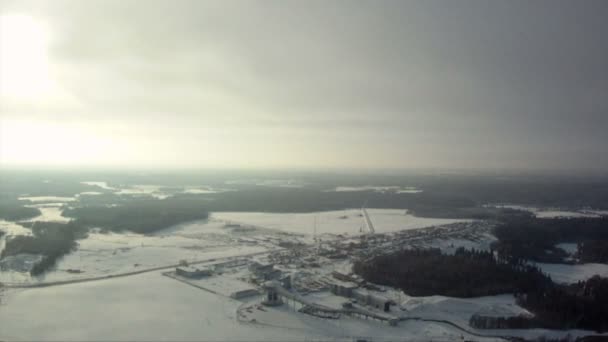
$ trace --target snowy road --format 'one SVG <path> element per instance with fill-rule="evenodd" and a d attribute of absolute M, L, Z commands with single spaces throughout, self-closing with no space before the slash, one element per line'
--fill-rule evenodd
<path fill-rule="evenodd" d="M 5 288 L 31 288 L 46 287 L 80 283 L 96 281 L 115 278 L 131 276 L 140 274 L 168 269 L 178 267 L 179 263 L 170 265 L 155 267 L 129 272 L 108 275 L 86 278 L 85 278 L 47 282 L 31 283 L 2 283 Z M 269 251 L 261 251 L 263 252 L 258 252 L 240 255 L 237 257 L 233 256 L 224 258 L 210 258 L 189 262 L 189 264 L 197 264 L 206 263 L 210 261 L 227 260 L 249 257 L 269 253 Z"/>

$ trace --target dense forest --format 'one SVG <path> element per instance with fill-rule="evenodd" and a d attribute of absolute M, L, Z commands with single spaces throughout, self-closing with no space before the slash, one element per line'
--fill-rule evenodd
<path fill-rule="evenodd" d="M 86 236 L 86 229 L 74 221 L 66 224 L 50 222 L 35 222 L 32 226 L 32 236 L 21 235 L 15 236 L 6 241 L 5 249 L 1 253 L 0 258 L 21 253 L 38 254 L 43 255 L 43 259 L 32 268 L 30 272 L 34 276 L 42 273 L 55 264 L 56 260 L 62 256 L 71 252 L 77 245 L 76 240 Z"/>
<path fill-rule="evenodd" d="M 549 286 L 552 281 L 536 268 L 532 266 L 522 264 L 518 265 L 498 262 L 493 256 L 491 252 L 477 251 L 470 251 L 460 248 L 452 255 L 445 255 L 438 249 L 403 250 L 395 254 L 378 256 L 366 261 L 357 261 L 354 265 L 354 271 L 368 281 L 398 288 L 410 295 L 415 296 L 443 295 L 457 297 L 474 297 L 510 293 L 525 292 L 535 288 Z"/>
<path fill-rule="evenodd" d="M 540 327 L 558 329 L 584 329 L 602 332 L 608 331 L 608 279 L 595 276 L 586 281 L 570 285 L 555 285 L 548 289 L 536 289 L 517 296 L 519 304 L 529 310 L 535 313 L 535 320 Z"/>
<path fill-rule="evenodd" d="M 551 219 L 521 218 L 509 217 L 494 229 L 494 234 L 498 240 L 493 247 L 501 258 L 524 259 L 542 262 L 561 262 L 568 255 L 562 250 L 554 246 L 558 243 L 582 243 L 583 247 L 578 250 L 582 262 L 603 262 L 597 260 L 606 260 L 608 233 L 608 218 L 585 218 Z"/>
<path fill-rule="evenodd" d="M 354 262 L 353 270 L 367 281 L 397 288 L 412 296 L 443 295 L 457 297 L 474 297 L 507 293 L 514 293 L 519 304 L 535 314 L 534 318 L 518 317 L 507 319 L 494 319 L 488 327 L 489 322 L 479 317 L 472 317 L 472 324 L 477 327 L 500 328 L 524 328 L 537 327 L 557 329 L 588 329 L 602 332 L 608 330 L 608 278 L 593 277 L 587 281 L 568 286 L 553 283 L 550 278 L 534 267 L 508 259 L 498 259 L 493 257 L 493 253 L 460 248 L 452 255 L 443 254 L 437 249 L 405 250 L 393 254 L 377 256 L 367 260 Z"/>
<path fill-rule="evenodd" d="M 608 263 L 608 240 L 592 240 L 579 243 L 577 247 L 577 256 L 580 261 L 584 263 Z"/>
<path fill-rule="evenodd" d="M 32 208 L 23 206 L 28 202 L 4 198 L 0 198 L 0 218 L 9 221 L 16 221 L 23 220 L 35 217 L 40 215 L 40 210 L 36 208 Z"/>
<path fill-rule="evenodd" d="M 90 227 L 97 227 L 113 231 L 130 231 L 138 233 L 150 233 L 179 223 L 201 219 L 207 219 L 208 213 L 204 206 L 208 203 L 201 200 L 171 199 L 160 200 L 152 199 L 135 199 L 116 206 L 96 206 L 78 207 L 65 210 L 63 214 L 65 216 L 75 218 L 77 223 L 83 226 Z"/>
<path fill-rule="evenodd" d="M 54 266 L 58 258 L 71 252 L 77 245 L 76 240 L 85 237 L 90 228 L 100 228 L 110 231 L 130 231 L 140 233 L 150 233 L 183 222 L 208 218 L 208 212 L 203 208 L 204 201 L 173 200 L 135 199 L 118 206 L 80 207 L 65 210 L 64 214 L 76 218 L 67 223 L 45 222 L 22 223 L 22 225 L 32 228 L 32 236 L 19 235 L 8 239 L 0 258 L 11 255 L 26 253 L 43 255 L 43 259 L 31 269 L 31 275 L 37 275 L 42 273 Z"/>

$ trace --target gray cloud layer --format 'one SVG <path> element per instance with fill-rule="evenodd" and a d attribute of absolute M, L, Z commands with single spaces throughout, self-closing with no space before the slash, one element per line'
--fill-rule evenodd
<path fill-rule="evenodd" d="M 168 140 L 183 158 L 215 148 L 218 156 L 170 160 L 204 166 L 458 167 L 607 168 L 608 162 L 604 148 L 608 142 L 608 1 L 386 1 L 250 1 L 232 2 L 180 1 L 91 1 L 6 3 L 2 11 L 24 11 L 48 21 L 53 33 L 50 57 L 60 82 L 82 105 L 78 108 L 30 111 L 20 107 L 4 109 L 2 116 L 18 115 L 120 127 L 135 133 L 125 143 L 137 146 L 135 155 L 152 154 L 143 147 L 149 142 Z M 142 157 L 142 161 L 164 163 L 163 155 Z"/>

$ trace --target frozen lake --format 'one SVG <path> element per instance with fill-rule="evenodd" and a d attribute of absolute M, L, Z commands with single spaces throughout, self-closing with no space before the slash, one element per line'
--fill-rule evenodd
<path fill-rule="evenodd" d="M 316 234 L 343 234 L 356 235 L 366 232 L 364 220 L 360 209 L 343 210 L 309 213 L 272 213 L 250 212 L 217 212 L 212 214 L 213 218 L 230 222 L 252 225 L 297 234 L 314 235 L 316 225 Z M 423 218 L 407 214 L 404 209 L 367 209 L 377 233 L 386 233 L 404 230 L 422 228 L 460 222 L 467 222 L 471 220 Z"/>

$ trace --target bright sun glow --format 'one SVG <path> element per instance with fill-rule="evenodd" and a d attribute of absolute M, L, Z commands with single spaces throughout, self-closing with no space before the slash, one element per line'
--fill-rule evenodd
<path fill-rule="evenodd" d="M 49 68 L 47 54 L 47 48 L 49 36 L 47 31 L 43 25 L 35 21 L 32 17 L 21 15 L 2 15 L 0 19 L 0 96 L 26 100 L 37 99 L 48 95 L 54 86 L 49 73 Z"/>
<path fill-rule="evenodd" d="M 99 137 L 87 127 L 63 125 L 51 122 L 31 121 L 20 121 L 6 120 L 0 126 L 0 165 L 8 163 L 25 165 L 34 163 L 44 165 L 92 164 L 97 160 L 110 160 L 117 150 L 112 139 Z"/>

